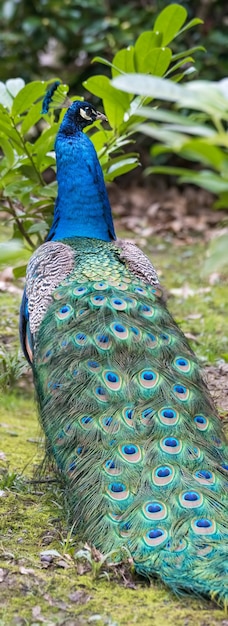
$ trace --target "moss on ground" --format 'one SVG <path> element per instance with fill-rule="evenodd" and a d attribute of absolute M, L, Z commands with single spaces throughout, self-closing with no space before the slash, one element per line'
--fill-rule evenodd
<path fill-rule="evenodd" d="M 197 599 L 188 596 L 177 598 L 159 582 L 153 581 L 150 585 L 130 573 L 130 567 L 110 569 L 105 563 L 101 568 L 93 553 L 91 564 L 81 558 L 75 558 L 75 552 L 82 547 L 67 529 L 67 523 L 63 509 L 63 495 L 57 483 L 47 482 L 53 477 L 48 467 L 42 474 L 43 482 L 37 482 L 36 468 L 43 456 L 43 445 L 30 383 L 25 381 L 22 387 L 3 394 L 0 411 L 0 490 L 0 505 L 1 509 L 0 528 L 0 626 L 37 626 L 42 623 L 51 626 L 81 626 L 94 623 L 98 626 L 129 626 L 136 624 L 147 626 L 225 626 L 227 622 L 223 611 L 207 600 Z M 169 306 L 182 328 L 195 338 L 192 344 L 199 356 L 210 362 L 227 355 L 227 328 L 225 324 L 225 285 L 221 282 L 211 287 L 206 279 L 202 281 L 199 271 L 199 261 L 202 257 L 202 246 L 198 243 L 174 249 L 168 242 L 150 241 L 147 251 L 155 264 L 160 269 L 162 281 L 168 289 L 181 289 L 187 282 L 194 294 L 183 300 L 183 290 L 170 298 Z M 5 335 L 8 324 L 10 345 L 17 346 L 16 328 L 19 297 L 3 293 L 0 320 L 0 335 Z M 211 290 L 199 292 L 201 288 Z"/>

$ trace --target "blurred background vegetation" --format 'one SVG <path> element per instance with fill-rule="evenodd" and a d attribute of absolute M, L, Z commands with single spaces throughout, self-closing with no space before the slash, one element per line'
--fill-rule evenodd
<path fill-rule="evenodd" d="M 1 81 L 20 76 L 27 82 L 42 77 L 46 80 L 56 75 L 69 84 L 72 90 L 77 93 L 82 93 L 81 82 L 93 73 L 97 73 L 97 65 L 90 65 L 92 58 L 99 54 L 110 60 L 119 49 L 133 43 L 141 32 L 152 29 L 157 15 L 161 10 L 171 3 L 166 0 L 129 0 L 125 3 L 120 0 L 2 0 L 0 8 L 1 31 L 0 36 L 0 55 L 2 60 Z M 176 40 L 173 51 L 177 53 L 187 48 L 203 45 L 207 51 L 198 54 L 196 64 L 197 69 L 202 79 L 217 80 L 227 75 L 228 65 L 228 17 L 227 4 L 222 0 L 188 0 L 178 3 L 187 9 L 189 20 L 197 16 L 204 21 L 198 29 L 190 30 Z M 106 71 L 103 66 L 102 71 Z"/>

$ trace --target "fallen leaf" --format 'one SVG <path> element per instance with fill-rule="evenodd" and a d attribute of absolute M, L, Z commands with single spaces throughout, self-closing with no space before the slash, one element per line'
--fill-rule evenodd
<path fill-rule="evenodd" d="M 0 583 L 3 582 L 3 581 L 7 574 L 7 571 L 2 568 L 0 568 Z"/>
<path fill-rule="evenodd" d="M 19 572 L 23 575 L 31 575 L 35 573 L 34 570 L 35 569 L 30 568 L 26 568 L 22 566 L 19 568 Z"/>
<path fill-rule="evenodd" d="M 78 590 L 73 592 L 68 596 L 71 601 L 76 603 L 85 604 L 91 599 L 91 596 L 87 595 L 85 591 L 82 591 Z"/>

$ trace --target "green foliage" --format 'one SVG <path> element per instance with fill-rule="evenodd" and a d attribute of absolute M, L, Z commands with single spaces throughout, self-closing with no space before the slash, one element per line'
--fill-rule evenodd
<path fill-rule="evenodd" d="M 8 390 L 12 390 L 15 386 L 18 380 L 27 370 L 27 365 L 21 351 L 16 351 L 13 348 L 9 350 L 2 348 L 0 351 L 0 388 L 4 391 Z"/>
<path fill-rule="evenodd" d="M 227 208 L 228 198 L 228 140 L 225 128 L 228 118 L 227 79 L 218 82 L 196 81 L 182 85 L 177 85 L 166 79 L 139 74 L 133 74 L 114 78 L 113 85 L 127 93 L 134 91 L 142 97 L 154 98 L 174 104 L 174 110 L 170 111 L 164 108 L 150 107 L 142 107 L 138 114 L 152 122 L 138 125 L 137 129 L 159 142 L 154 144 L 151 151 L 154 158 L 160 159 L 165 154 L 173 154 L 196 165 L 198 169 L 160 164 L 147 168 L 147 173 L 176 175 L 180 183 L 189 182 L 204 188 L 218 196 L 214 208 Z M 219 266 L 221 267 L 228 263 L 227 247 L 218 239 L 215 258 L 216 266 L 218 262 L 217 256 L 220 257 Z"/>
<path fill-rule="evenodd" d="M 49 0 L 19 0 L 3 0 L 0 4 L 0 19 L 2 27 L 0 32 L 1 80 L 7 80 L 8 76 L 16 77 L 20 74 L 26 82 L 42 77 L 49 78 L 57 72 L 63 80 L 68 82 L 79 92 L 83 80 L 91 73 L 90 62 L 94 54 L 99 54 L 109 59 L 124 46 L 131 46 L 140 34 L 147 29 L 153 29 L 157 14 L 170 3 L 165 0 L 129 0 L 125 4 L 120 0 Z M 187 9 L 191 22 L 197 14 L 205 21 L 197 33 L 193 30 L 185 31 L 174 43 L 174 51 L 178 56 L 186 47 L 193 48 L 200 43 L 208 50 L 207 56 L 200 55 L 197 63 L 201 76 L 211 79 L 227 75 L 227 48 L 228 42 L 226 18 L 226 3 L 222 0 L 185 0 L 182 10 Z"/>
<path fill-rule="evenodd" d="M 53 107 L 49 114 L 41 115 L 41 101 L 51 81 L 34 81 L 26 85 L 22 78 L 8 80 L 4 83 L 0 83 L 0 146 L 4 155 L 0 163 L 0 177 L 1 209 L 8 213 L 13 224 L 13 237 L 18 240 L 24 240 L 29 248 L 33 249 L 44 240 L 52 220 L 54 200 L 56 196 L 54 140 L 64 113 L 62 110 L 57 122 Z M 110 79 L 102 74 L 88 79 L 84 84 L 86 90 L 101 99 L 110 124 L 110 129 L 102 128 L 100 123 L 95 123 L 91 137 L 99 156 L 106 181 L 110 181 L 138 166 L 138 155 L 134 152 L 124 153 L 125 146 L 133 141 L 132 136 L 135 131 L 135 126 L 141 119 L 138 114 L 143 104 L 147 104 L 151 99 L 136 96 L 114 88 Z M 129 71 L 146 70 L 159 77 L 171 75 L 174 82 L 178 81 L 190 72 L 185 63 L 194 63 L 189 51 L 177 56 L 167 44 L 174 40 L 180 32 L 201 22 L 198 18 L 186 24 L 187 13 L 185 9 L 176 3 L 165 8 L 155 20 L 154 30 L 147 31 L 139 36 L 134 46 L 119 50 L 114 56 L 112 63 L 100 58 L 93 59 L 110 66 L 112 79 Z M 68 92 L 68 85 L 60 85 L 55 95 L 53 106 L 59 108 L 64 101 Z M 17 277 L 24 273 L 24 267 L 14 270 Z M 194 52 L 202 48 L 195 47 Z"/>

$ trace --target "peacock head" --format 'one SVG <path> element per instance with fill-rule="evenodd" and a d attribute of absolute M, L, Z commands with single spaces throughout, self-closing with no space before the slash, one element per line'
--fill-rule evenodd
<path fill-rule="evenodd" d="M 66 114 L 65 113 L 65 117 L 71 124 L 73 123 L 76 128 L 81 130 L 95 121 L 100 120 L 107 121 L 106 116 L 95 109 L 89 102 L 83 101 L 74 101 L 69 108 Z"/>

